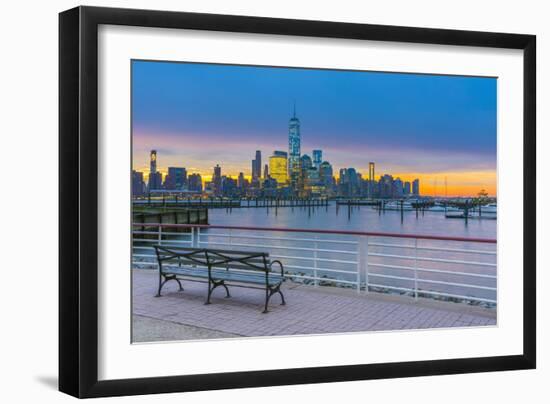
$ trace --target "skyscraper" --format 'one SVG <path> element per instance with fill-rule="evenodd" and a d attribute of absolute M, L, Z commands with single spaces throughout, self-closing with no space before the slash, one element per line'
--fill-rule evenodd
<path fill-rule="evenodd" d="M 268 164 L 266 164 L 264 165 L 263 178 L 266 179 L 269 177 L 269 168 Z"/>
<path fill-rule="evenodd" d="M 215 195 L 221 195 L 222 189 L 221 168 L 218 164 L 214 167 L 214 171 L 212 179 L 213 184 L 214 188 L 213 190 Z"/>
<path fill-rule="evenodd" d="M 292 188 L 296 190 L 300 175 L 301 169 L 300 157 L 301 151 L 300 121 L 296 116 L 296 109 L 294 105 L 293 117 L 289 120 L 289 142 L 288 165 L 288 175 Z"/>
<path fill-rule="evenodd" d="M 277 187 L 285 187 L 288 181 L 287 160 L 287 153 L 280 151 L 274 151 L 273 155 L 269 157 L 269 173 L 271 177 L 277 181 Z"/>
<path fill-rule="evenodd" d="M 157 160 L 157 151 L 155 150 L 151 150 L 150 155 L 150 173 L 156 173 L 157 171 L 157 164 L 156 166 Z"/>
<path fill-rule="evenodd" d="M 403 192 L 405 196 L 407 196 L 411 194 L 411 183 L 407 181 L 405 181 L 403 187 Z"/>
<path fill-rule="evenodd" d="M 200 175 L 201 174 L 190 174 L 188 178 L 188 189 L 189 191 L 198 192 L 202 192 L 203 188 L 202 187 L 202 179 Z"/>
<path fill-rule="evenodd" d="M 313 150 L 312 154 L 313 156 L 313 166 L 318 169 L 319 169 L 322 162 L 322 150 Z"/>
<path fill-rule="evenodd" d="M 327 191 L 331 188 L 332 188 L 333 182 L 333 169 L 330 163 L 326 161 L 322 163 L 321 163 L 320 167 L 319 172 L 320 179 L 324 186 L 326 187 Z"/>
<path fill-rule="evenodd" d="M 150 155 L 150 171 L 148 181 L 148 190 L 150 191 L 154 190 L 158 190 L 162 188 L 162 173 L 157 171 L 157 154 L 156 150 L 151 150 Z"/>
<path fill-rule="evenodd" d="M 369 198 L 373 198 L 376 193 L 377 195 L 377 192 L 375 192 L 375 163 L 373 162 L 369 162 L 368 184 L 367 187 L 367 195 Z"/>
<path fill-rule="evenodd" d="M 179 190 L 183 189 L 184 185 L 186 184 L 187 178 L 187 170 L 183 167 L 168 167 L 168 174 L 165 179 L 164 185 L 165 189 L 170 190 Z"/>
<path fill-rule="evenodd" d="M 237 184 L 239 189 L 242 191 L 245 190 L 246 186 L 246 182 L 245 180 L 244 173 L 242 172 L 240 172 L 238 176 Z"/>
<path fill-rule="evenodd" d="M 257 150 L 255 155 L 255 159 L 252 160 L 252 182 L 256 182 L 260 179 L 261 175 L 261 170 L 262 166 L 261 161 L 261 151 Z"/>
<path fill-rule="evenodd" d="M 373 162 L 369 162 L 369 173 L 368 180 L 372 183 L 375 179 L 375 163 Z"/>
<path fill-rule="evenodd" d="M 412 183 L 412 194 L 416 196 L 420 195 L 419 190 L 419 179 L 415 179 Z"/>
<path fill-rule="evenodd" d="M 300 158 L 301 164 L 301 168 L 302 170 L 306 170 L 313 167 L 313 164 L 311 158 L 306 154 L 305 154 Z"/>
<path fill-rule="evenodd" d="M 393 182 L 392 187 L 392 197 L 395 198 L 399 198 L 403 197 L 404 187 L 402 180 L 400 178 L 396 178 Z"/>
<path fill-rule="evenodd" d="M 138 196 L 142 195 L 144 190 L 143 173 L 135 170 L 133 170 L 132 173 L 132 195 L 134 196 Z"/>
<path fill-rule="evenodd" d="M 378 184 L 379 186 L 379 196 L 382 198 L 391 198 L 393 195 L 393 178 L 391 175 L 385 174 L 381 176 Z"/>

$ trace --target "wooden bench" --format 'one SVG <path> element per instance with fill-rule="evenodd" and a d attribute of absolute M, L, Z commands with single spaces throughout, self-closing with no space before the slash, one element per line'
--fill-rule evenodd
<path fill-rule="evenodd" d="M 267 252 L 250 252 L 202 248 L 182 247 L 170 247 L 154 245 L 158 262 L 159 278 L 157 297 L 161 297 L 161 290 L 165 283 L 171 280 L 177 281 L 181 292 L 183 288 L 180 281 L 184 279 L 192 280 L 201 279 L 208 282 L 208 291 L 205 304 L 209 304 L 212 293 L 217 287 L 222 286 L 226 292 L 226 298 L 230 297 L 228 286 L 235 285 L 241 286 L 246 285 L 250 287 L 265 290 L 265 303 L 263 313 L 267 313 L 269 301 L 272 295 L 278 293 L 281 297 L 283 306 L 286 303 L 280 286 L 284 280 L 284 271 L 283 264 L 277 260 L 270 260 Z M 279 266 L 280 271 L 275 272 L 271 267 L 275 264 Z"/>

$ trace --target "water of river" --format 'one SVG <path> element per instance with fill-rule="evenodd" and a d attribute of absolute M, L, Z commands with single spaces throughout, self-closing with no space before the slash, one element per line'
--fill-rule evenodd
<path fill-rule="evenodd" d="M 496 239 L 496 220 L 486 219 L 470 219 L 466 222 L 462 219 L 448 219 L 443 212 L 419 212 L 417 219 L 415 211 L 405 211 L 401 222 L 401 213 L 397 211 L 386 211 L 379 214 L 378 210 L 368 206 L 354 206 L 348 216 L 348 206 L 342 206 L 338 207 L 332 202 L 328 207 L 304 208 L 238 208 L 229 210 L 223 209 L 210 209 L 209 214 L 210 225 L 222 225 L 319 229 L 414 234 Z"/>

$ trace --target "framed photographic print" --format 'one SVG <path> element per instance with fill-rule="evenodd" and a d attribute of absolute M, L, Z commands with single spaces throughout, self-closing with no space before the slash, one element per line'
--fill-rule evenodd
<path fill-rule="evenodd" d="M 79 398 L 535 368 L 535 36 L 525 35 L 157 11 L 80 7 L 60 13 L 60 390 Z"/>

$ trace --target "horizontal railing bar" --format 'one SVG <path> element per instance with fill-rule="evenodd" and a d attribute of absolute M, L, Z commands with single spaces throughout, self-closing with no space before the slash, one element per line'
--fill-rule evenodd
<path fill-rule="evenodd" d="M 491 303 L 495 303 L 496 305 L 497 301 L 496 300 L 481 298 L 470 296 L 458 295 L 432 291 L 422 290 L 418 290 L 418 293 L 430 294 L 432 295 L 449 297 L 465 299 L 475 301 L 479 301 Z"/>
<path fill-rule="evenodd" d="M 430 251 L 455 252 L 476 254 L 497 255 L 496 251 L 476 250 L 456 249 L 436 247 L 426 247 L 422 246 L 416 247 L 413 245 L 396 244 L 378 243 L 370 243 L 369 241 L 368 246 L 372 246 L 394 248 L 403 248 L 423 250 Z"/>
<path fill-rule="evenodd" d="M 191 238 L 192 237 L 191 233 L 171 232 L 164 232 L 164 231 L 161 233 L 164 237 L 165 235 L 176 236 L 183 236 Z M 158 232 L 154 233 L 157 234 L 158 234 Z"/>
<path fill-rule="evenodd" d="M 252 236 L 237 234 L 231 234 L 209 233 L 205 233 L 201 233 L 201 237 L 207 236 L 210 237 L 240 238 L 253 239 L 277 240 L 292 241 L 316 242 L 321 243 L 334 243 L 345 244 L 356 245 L 359 243 L 356 241 L 332 240 L 333 239 L 314 239 L 292 238 L 274 237 L 256 236 Z"/>
<path fill-rule="evenodd" d="M 305 257 L 297 257 L 289 256 L 277 255 L 273 254 L 275 255 L 269 255 L 274 258 L 292 259 L 301 260 L 314 261 L 329 262 L 346 264 L 350 264 L 357 265 L 357 261 L 340 260 L 323 258 Z"/>
<path fill-rule="evenodd" d="M 158 266 L 154 266 L 154 264 L 145 262 L 133 262 L 132 265 L 132 269 L 145 269 L 151 271 L 158 271 Z M 145 266 L 145 265 L 149 266 L 153 266 L 150 268 L 138 268 L 138 266 Z"/>
<path fill-rule="evenodd" d="M 401 259 L 414 260 L 414 259 L 419 260 L 433 262 L 439 262 L 455 264 L 459 264 L 481 266 L 487 266 L 496 267 L 496 264 L 490 263 L 485 263 L 469 261 L 455 260 L 449 260 L 437 258 L 420 257 L 408 256 L 397 255 L 393 254 L 373 253 L 368 252 L 368 256 L 373 256 L 380 257 Z"/>
<path fill-rule="evenodd" d="M 284 268 L 300 269 L 305 270 L 309 270 L 313 272 L 316 270 L 317 271 L 328 272 L 341 273 L 353 275 L 357 275 L 357 272 L 346 271 L 333 269 L 325 268 L 319 268 L 307 267 L 292 265 L 285 265 Z M 321 279 L 323 278 L 318 278 Z"/>
<path fill-rule="evenodd" d="M 409 270 L 414 271 L 415 269 L 420 272 L 427 272 L 447 274 L 456 275 L 476 277 L 485 278 L 496 279 L 496 276 L 494 275 L 477 274 L 464 272 L 459 272 L 442 270 L 430 269 L 418 267 L 417 268 L 406 266 L 393 265 L 373 263 L 368 262 L 369 267 L 370 266 L 402 270 Z"/>
<path fill-rule="evenodd" d="M 172 243 L 176 244 L 189 243 L 192 241 L 190 240 L 181 240 L 167 239 L 164 239 L 160 240 L 163 243 Z M 154 243 L 158 244 L 159 242 L 159 239 L 133 239 L 133 241 L 138 242 Z"/>
<path fill-rule="evenodd" d="M 496 244 L 496 240 L 494 239 L 441 236 L 414 234 L 385 233 L 381 232 L 344 231 L 340 230 L 314 229 L 286 228 L 260 227 L 231 226 L 223 225 L 189 224 L 179 224 L 157 223 L 146 223 L 149 226 L 183 228 L 194 228 L 205 229 L 209 228 L 260 231 L 290 232 L 299 233 L 337 234 L 343 235 L 367 236 L 397 238 L 418 239 L 450 241 L 469 242 Z M 140 226 L 144 223 L 133 223 L 133 226 Z"/>
<path fill-rule="evenodd" d="M 485 290 L 496 291 L 497 289 L 493 287 L 481 286 L 466 284 L 450 282 L 431 280 L 423 279 L 419 278 L 418 281 L 420 283 L 426 283 L 439 284 L 448 286 L 452 286 L 469 288 L 480 289 Z"/>
<path fill-rule="evenodd" d="M 465 276 L 484 278 L 491 279 L 497 279 L 497 275 L 492 275 L 480 274 L 464 272 L 458 272 L 442 270 L 438 270 L 425 268 L 418 267 L 416 271 L 423 272 L 438 273 Z"/>
<path fill-rule="evenodd" d="M 337 283 L 344 283 L 348 284 L 357 285 L 357 281 L 349 281 L 330 278 L 315 277 L 303 275 L 287 274 L 285 274 L 285 277 L 290 278 L 308 279 L 312 280 L 325 281 L 329 281 Z"/>
<path fill-rule="evenodd" d="M 377 284 L 371 283 L 369 282 L 368 286 L 371 287 L 375 287 L 391 289 L 398 290 L 406 291 L 410 292 L 414 292 L 414 289 L 402 287 L 398 287 L 394 286 Z"/>
<path fill-rule="evenodd" d="M 161 232 L 162 236 L 169 235 L 178 236 L 182 236 L 191 237 L 191 233 L 187 232 L 186 233 L 180 232 L 167 232 L 163 231 Z M 160 233 L 157 231 L 139 231 L 133 230 L 132 233 L 135 234 L 144 234 L 157 235 Z"/>
<path fill-rule="evenodd" d="M 392 279 L 403 280 L 410 281 L 414 281 L 415 279 L 413 278 L 403 277 L 392 275 L 381 274 L 377 273 L 369 272 L 369 277 L 376 277 Z"/>
<path fill-rule="evenodd" d="M 349 254 L 357 254 L 357 252 L 348 251 L 342 250 L 336 250 L 320 249 L 300 247 L 280 246 L 260 244 L 254 244 L 232 243 L 224 243 L 220 242 L 204 241 L 200 240 L 199 243 L 202 244 L 210 244 L 231 246 L 248 247 L 268 248 L 273 249 L 286 249 L 300 251 L 312 251 L 332 253 Z"/>

